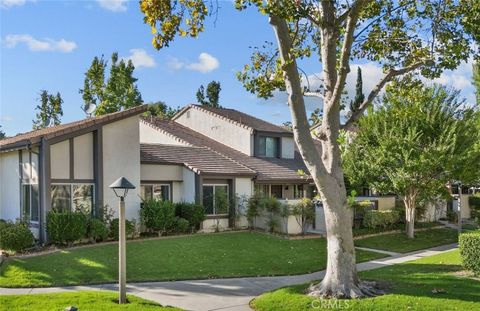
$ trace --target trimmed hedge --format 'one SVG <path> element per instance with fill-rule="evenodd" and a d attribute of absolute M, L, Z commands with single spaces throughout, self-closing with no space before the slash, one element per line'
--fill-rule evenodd
<path fill-rule="evenodd" d="M 175 215 L 188 221 L 192 230 L 192 231 L 199 230 L 201 224 L 205 219 L 205 210 L 203 206 L 195 203 L 180 202 L 174 204 L 175 208 Z"/>
<path fill-rule="evenodd" d="M 34 242 L 34 237 L 32 233 L 26 224 L 20 222 L 14 223 L 10 222 L 6 222 L 2 220 L 0 223 L 0 249 L 15 251 L 16 252 L 24 250 L 32 246 Z"/>
<path fill-rule="evenodd" d="M 459 239 L 459 246 L 462 263 L 463 267 L 467 270 L 471 271 L 480 276 L 480 231 L 476 231 L 474 232 L 469 232 L 460 234 Z"/>
<path fill-rule="evenodd" d="M 175 231 L 179 233 L 186 233 L 190 232 L 190 228 L 191 228 L 190 224 L 188 220 L 183 218 L 179 218 L 177 217 L 175 224 Z"/>
<path fill-rule="evenodd" d="M 86 215 L 80 212 L 66 212 L 50 211 L 47 215 L 47 228 L 48 237 L 51 242 L 55 244 L 70 244 L 81 239 L 85 237 L 87 233 L 87 229 L 88 219 Z"/>
<path fill-rule="evenodd" d="M 105 223 L 103 223 L 100 219 L 91 218 L 88 222 L 87 236 L 92 242 L 96 242 L 106 240 L 108 237 L 108 229 Z"/>
<path fill-rule="evenodd" d="M 169 201 L 155 200 L 154 199 L 143 201 L 140 212 L 140 217 L 141 223 L 145 226 L 148 231 L 154 232 L 158 231 L 162 233 L 166 233 L 172 231 L 175 224 L 175 206 Z"/>
<path fill-rule="evenodd" d="M 373 229 L 379 227 L 385 229 L 389 228 L 396 224 L 400 219 L 400 215 L 398 211 L 394 210 L 386 210 L 384 211 L 373 210 L 365 212 L 363 223 L 365 227 Z"/>
<path fill-rule="evenodd" d="M 119 239 L 119 219 L 117 218 L 113 218 L 110 224 L 110 237 L 118 241 Z M 125 228 L 126 238 L 128 239 L 130 236 L 132 239 L 135 232 L 135 224 L 134 222 L 127 219 L 125 219 Z"/>

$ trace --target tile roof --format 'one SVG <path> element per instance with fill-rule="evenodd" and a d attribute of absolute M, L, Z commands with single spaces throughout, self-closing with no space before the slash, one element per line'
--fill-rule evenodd
<path fill-rule="evenodd" d="M 60 136 L 66 134 L 74 133 L 74 132 L 97 125 L 111 122 L 127 118 L 145 112 L 147 107 L 146 105 L 143 105 L 113 113 L 89 118 L 73 122 L 46 128 L 18 134 L 18 135 L 0 140 L 0 152 L 19 149 L 27 145 L 38 143 L 43 138 L 48 139 Z"/>
<path fill-rule="evenodd" d="M 221 117 L 227 119 L 231 122 L 243 125 L 257 131 L 262 131 L 278 133 L 289 134 L 293 136 L 292 132 L 282 127 L 268 122 L 239 111 L 233 109 L 225 108 L 216 108 L 205 106 L 191 104 L 187 106 L 173 118 L 175 119 L 184 112 L 191 108 L 193 108 L 209 112 Z"/>
<path fill-rule="evenodd" d="M 255 176 L 256 172 L 205 147 L 194 147 L 173 145 L 153 144 L 141 144 L 141 161 L 144 163 L 163 163 L 184 165 L 191 169 L 198 174 L 217 175 Z"/>
<path fill-rule="evenodd" d="M 243 153 L 201 134 L 174 121 L 155 118 L 141 119 L 145 122 L 177 138 L 177 140 L 196 147 L 205 147 L 222 155 L 242 165 L 247 167 L 256 172 L 258 181 L 279 181 L 303 182 L 310 180 L 298 174 L 298 170 L 302 170 L 306 172 L 307 170 L 298 152 L 295 152 L 295 159 L 265 158 L 260 158 L 249 156 Z"/>

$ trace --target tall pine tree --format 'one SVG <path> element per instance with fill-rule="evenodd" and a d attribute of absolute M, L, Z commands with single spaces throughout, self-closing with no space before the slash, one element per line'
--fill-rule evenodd
<path fill-rule="evenodd" d="M 111 64 L 108 78 L 106 78 L 105 71 L 108 66 L 108 62 L 102 57 L 95 57 L 90 67 L 85 74 L 84 87 L 79 91 L 84 101 L 84 110 L 86 111 L 91 104 L 96 105 L 95 115 L 101 115 L 119 111 L 143 104 L 141 94 L 136 84 L 137 79 L 133 75 L 135 68 L 131 60 L 126 61 L 122 59 L 118 60 L 118 53 L 113 53 L 111 57 Z"/>
<path fill-rule="evenodd" d="M 32 121 L 33 123 L 33 129 L 39 129 L 48 127 L 52 125 L 55 126 L 61 123 L 60 117 L 63 116 L 63 111 L 62 107 L 63 101 L 59 92 L 55 95 L 50 94 L 45 90 L 41 90 L 39 99 L 40 103 L 36 108 L 37 112 L 36 115 L 36 119 Z"/>
<path fill-rule="evenodd" d="M 350 103 L 350 114 L 351 114 L 358 110 L 360 106 L 363 102 L 365 98 L 364 94 L 363 93 L 363 89 L 362 72 L 360 66 L 359 66 L 357 70 L 356 91 L 355 98 Z"/>

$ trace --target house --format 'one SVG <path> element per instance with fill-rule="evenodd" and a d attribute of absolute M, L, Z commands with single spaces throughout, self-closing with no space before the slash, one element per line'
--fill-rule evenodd
<path fill-rule="evenodd" d="M 304 197 L 313 197 L 314 189 L 311 178 L 299 172 L 307 171 L 294 143 L 292 132 L 262 120 L 232 109 L 207 107 L 195 105 L 188 105 L 171 120 L 163 120 L 155 118 L 141 118 L 140 123 L 141 163 L 141 186 L 143 198 L 160 197 L 178 201 L 194 201 L 203 205 L 207 213 L 207 219 L 203 225 L 204 230 L 208 230 L 220 222 L 220 227 L 227 228 L 236 225 L 247 226 L 245 217 L 235 220 L 235 210 L 223 211 L 216 210 L 216 192 L 226 192 L 229 201 L 236 197 L 249 197 L 256 191 L 275 197 L 284 202 L 294 202 Z M 300 233 L 300 229 L 293 219 L 289 219 L 289 233 Z M 265 221 L 258 221 L 260 227 L 265 226 Z"/>
<path fill-rule="evenodd" d="M 126 176 L 135 186 L 140 183 L 139 115 L 146 110 L 146 105 L 107 115 L 89 118 L 79 121 L 20 134 L 0 141 L 0 219 L 10 220 L 23 219 L 29 222 L 32 232 L 41 242 L 46 239 L 45 221 L 47 212 L 53 208 L 61 210 L 74 210 L 78 208 L 86 209 L 93 215 L 98 215 L 101 211 L 101 207 L 105 205 L 115 208 L 118 203 L 118 199 L 108 186 L 121 175 Z M 127 206 L 139 206 L 140 198 L 136 195 L 129 195 L 126 199 Z M 127 209 L 127 218 L 138 218 L 138 209 Z"/>

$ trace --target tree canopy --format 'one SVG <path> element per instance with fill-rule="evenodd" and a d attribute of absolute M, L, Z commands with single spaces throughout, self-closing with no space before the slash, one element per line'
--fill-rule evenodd
<path fill-rule="evenodd" d="M 204 106 L 208 106 L 210 107 L 217 108 L 221 107 L 219 104 L 219 100 L 221 88 L 221 86 L 220 82 L 215 81 L 211 81 L 207 86 L 206 93 L 203 85 L 201 85 L 197 91 L 196 95 L 198 103 L 199 103 Z"/>
<path fill-rule="evenodd" d="M 5 132 L 1 129 L 2 126 L 0 125 L 0 139 L 2 139 L 6 138 Z"/>
<path fill-rule="evenodd" d="M 63 101 L 59 92 L 55 95 L 50 94 L 45 90 L 41 90 L 39 99 L 40 103 L 36 108 L 37 112 L 36 115 L 36 119 L 32 121 L 33 125 L 33 129 L 39 129 L 57 125 L 61 123 L 60 117 L 63 116 L 63 111 L 62 107 Z"/>
<path fill-rule="evenodd" d="M 82 96 L 84 103 L 83 111 L 87 111 L 90 105 L 96 105 L 95 115 L 100 115 L 115 112 L 143 104 L 141 95 L 136 84 L 137 79 L 133 77 L 135 68 L 131 60 L 126 61 L 122 59 L 118 61 L 118 53 L 112 53 L 109 75 L 110 76 L 106 77 L 106 72 L 108 65 L 108 61 L 104 60 L 103 56 L 94 58 L 89 69 L 85 72 L 84 87 L 78 91 Z"/>
<path fill-rule="evenodd" d="M 459 99 L 458 91 L 453 91 L 438 85 L 424 87 L 421 83 L 403 82 L 389 86 L 380 106 L 371 110 L 359 120 L 359 132 L 346 147 L 343 157 L 344 170 L 350 181 L 358 185 L 367 184 L 381 193 L 395 193 L 405 201 L 411 200 L 414 206 L 406 206 L 414 209 L 418 204 L 430 202 L 447 191 L 446 184 L 450 181 L 460 181 L 467 183 L 475 181 L 480 173 L 480 130 L 478 126 L 476 111 L 466 106 L 464 101 Z"/>
<path fill-rule="evenodd" d="M 161 101 L 156 101 L 158 102 L 148 103 L 147 111 L 143 114 L 146 116 L 151 116 L 158 117 L 164 119 L 171 119 L 180 109 L 180 107 L 174 108 L 171 107 Z"/>

